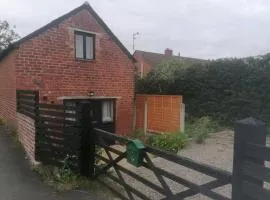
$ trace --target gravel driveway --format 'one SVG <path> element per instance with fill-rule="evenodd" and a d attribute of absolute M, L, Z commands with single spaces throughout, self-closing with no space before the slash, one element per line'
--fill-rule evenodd
<path fill-rule="evenodd" d="M 179 151 L 179 155 L 192 159 L 192 160 L 207 164 L 230 172 L 232 171 L 233 161 L 233 131 L 224 131 L 219 133 L 211 134 L 204 144 L 198 144 L 192 143 L 185 149 L 180 152 Z M 158 157 L 156 158 L 152 158 L 152 160 L 155 165 L 192 182 L 200 185 L 211 181 L 215 179 L 206 175 L 182 166 L 168 161 Z M 163 196 L 128 176 L 123 174 L 127 183 L 145 194 L 149 197 L 154 200 L 163 198 Z M 153 172 L 144 168 L 137 168 L 132 166 L 124 161 L 120 164 L 125 166 L 125 167 L 155 183 L 158 185 L 160 185 L 158 181 Z M 211 190 L 226 196 L 230 198 L 231 194 L 231 185 L 227 185 Z M 187 188 L 170 180 L 165 179 L 168 184 L 173 191 L 175 193 L 186 190 Z M 200 194 L 185 199 L 189 200 L 205 200 L 212 199 Z M 268 142 L 269 145 L 269 139 Z"/>

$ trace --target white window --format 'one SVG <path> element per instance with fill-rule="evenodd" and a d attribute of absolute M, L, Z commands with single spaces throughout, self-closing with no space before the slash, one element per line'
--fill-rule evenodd
<path fill-rule="evenodd" d="M 113 117 L 114 119 L 114 101 L 112 100 L 106 100 L 102 102 L 102 121 L 105 122 L 112 122 L 114 121 Z"/>
<path fill-rule="evenodd" d="M 83 47 L 84 46 L 83 43 L 83 36 L 81 35 L 76 35 L 76 58 L 84 58 Z"/>
<path fill-rule="evenodd" d="M 75 34 L 75 50 L 76 58 L 89 60 L 93 60 L 95 56 L 95 36 L 89 33 L 81 32 L 76 31 Z"/>
<path fill-rule="evenodd" d="M 86 59 L 93 59 L 94 57 L 94 49 L 93 45 L 94 47 L 93 37 L 86 36 Z"/>

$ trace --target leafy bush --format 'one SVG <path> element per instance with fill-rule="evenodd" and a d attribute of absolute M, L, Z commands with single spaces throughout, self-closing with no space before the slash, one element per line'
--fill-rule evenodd
<path fill-rule="evenodd" d="M 73 164 L 73 159 L 75 158 L 71 156 L 67 156 L 64 161 L 63 166 L 59 168 L 58 167 L 41 165 L 37 165 L 32 168 L 32 170 L 36 172 L 39 176 L 40 175 L 44 182 L 45 182 L 59 191 L 62 191 L 78 189 L 88 190 L 99 199 L 107 199 L 114 198 L 115 194 L 108 190 L 106 186 L 100 184 L 100 182 L 94 180 L 90 180 L 90 179 L 84 176 L 80 176 L 80 175 L 73 172 L 72 172 L 71 168 Z M 114 184 L 107 180 L 105 176 L 104 178 L 102 175 L 99 177 L 109 184 Z"/>
<path fill-rule="evenodd" d="M 74 166 L 74 159 L 76 159 L 76 157 L 68 155 L 67 155 L 63 162 L 63 166 L 57 170 L 56 177 L 59 182 L 68 183 L 74 181 L 78 178 L 78 175 L 74 174 L 72 170 L 72 166 Z"/>
<path fill-rule="evenodd" d="M 193 139 L 198 143 L 203 143 L 205 139 L 209 136 L 209 132 L 210 133 L 216 132 L 222 130 L 223 127 L 219 126 L 217 122 L 216 122 L 210 117 L 205 116 L 187 123 L 186 125 L 185 132 L 189 137 Z"/>
<path fill-rule="evenodd" d="M 146 140 L 146 136 L 144 132 L 145 131 L 141 129 L 137 129 L 133 131 L 130 135 L 131 139 L 138 139 L 142 141 L 145 141 Z"/>
<path fill-rule="evenodd" d="M 185 129 L 185 133 L 188 134 L 189 137 L 193 137 L 195 135 L 199 132 L 205 132 L 209 133 L 218 131 L 218 130 L 222 128 L 219 126 L 217 122 L 214 121 L 211 117 L 205 116 L 200 118 L 191 120 L 187 122 L 186 121 Z"/>
<path fill-rule="evenodd" d="M 4 123 L 4 119 L 0 118 L 0 126 L 2 126 L 6 123 Z"/>
<path fill-rule="evenodd" d="M 147 145 L 148 143 L 149 145 L 162 150 L 173 153 L 176 153 L 181 149 L 185 147 L 188 141 L 188 136 L 184 133 L 165 133 L 167 134 L 154 135 L 149 137 L 147 141 Z"/>
<path fill-rule="evenodd" d="M 113 195 L 97 182 L 91 180 L 86 177 L 81 176 L 72 172 L 68 170 L 63 170 L 63 168 L 58 168 L 53 166 L 37 165 L 32 168 L 32 170 L 38 174 L 42 179 L 44 182 L 53 187 L 57 190 L 60 191 L 72 190 L 80 188 L 81 189 L 85 189 L 90 191 L 95 194 L 97 193 L 101 194 L 105 196 L 109 195 Z"/>
<path fill-rule="evenodd" d="M 202 64 L 197 64 L 187 67 L 179 67 L 179 69 L 173 71 L 173 75 L 170 75 L 171 79 L 164 79 L 164 76 L 158 76 L 159 73 L 153 72 L 148 74 L 145 78 L 137 80 L 136 89 L 138 93 L 153 94 L 170 94 L 183 95 L 187 113 L 189 118 L 200 118 L 204 116 L 209 116 L 216 120 L 222 124 L 231 126 L 236 121 L 251 116 L 262 120 L 270 124 L 270 76 L 270 54 L 256 58 L 236 59 L 221 59 L 212 61 Z M 168 67 L 176 64 L 168 63 Z"/>

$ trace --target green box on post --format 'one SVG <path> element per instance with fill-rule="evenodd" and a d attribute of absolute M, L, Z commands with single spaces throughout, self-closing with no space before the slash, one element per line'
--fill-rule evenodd
<path fill-rule="evenodd" d="M 127 161 L 131 164 L 137 167 L 140 167 L 142 165 L 144 157 L 144 151 L 145 147 L 144 145 L 140 140 L 136 139 L 131 141 L 127 144 L 126 150 L 127 148 Z"/>

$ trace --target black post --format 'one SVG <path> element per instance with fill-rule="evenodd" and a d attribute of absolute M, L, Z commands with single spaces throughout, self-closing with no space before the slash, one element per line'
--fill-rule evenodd
<path fill-rule="evenodd" d="M 93 131 L 92 124 L 92 122 L 90 114 L 91 104 L 88 102 L 82 102 L 78 105 L 80 106 L 81 114 L 80 121 L 82 129 L 81 136 L 81 143 L 80 164 L 80 170 L 81 174 L 88 177 L 93 178 L 94 174 L 95 162 L 95 135 Z"/>
<path fill-rule="evenodd" d="M 247 181 L 260 186 L 263 187 L 263 181 L 259 181 L 250 177 L 251 178 L 244 177 L 242 173 L 244 162 L 246 158 L 245 154 L 246 150 L 246 144 L 249 143 L 264 145 L 266 144 L 266 137 L 267 131 L 264 122 L 258 120 L 253 118 L 246 118 L 235 123 L 234 147 L 233 173 L 232 182 L 232 200 L 249 199 L 242 193 L 242 185 L 243 181 Z M 264 166 L 264 161 L 255 159 L 257 160 L 251 160 L 257 164 Z"/>
<path fill-rule="evenodd" d="M 19 90 L 16 90 L 16 100 L 17 106 L 16 111 L 18 112 L 20 109 L 20 103 Z"/>

